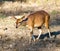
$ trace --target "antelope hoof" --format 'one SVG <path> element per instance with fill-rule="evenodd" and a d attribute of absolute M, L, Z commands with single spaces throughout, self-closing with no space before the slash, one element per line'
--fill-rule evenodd
<path fill-rule="evenodd" d="M 34 37 L 33 41 L 35 42 L 36 40 Z"/>
<path fill-rule="evenodd" d="M 36 38 L 36 40 L 39 40 L 39 38 Z"/>

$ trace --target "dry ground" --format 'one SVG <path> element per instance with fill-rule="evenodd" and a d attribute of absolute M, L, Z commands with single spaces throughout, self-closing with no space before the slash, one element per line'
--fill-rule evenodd
<path fill-rule="evenodd" d="M 17 15 L 22 14 L 23 14 L 23 12 L 29 13 L 28 12 L 30 11 L 33 12 L 31 11 L 41 10 L 41 9 L 51 12 L 52 11 L 51 15 L 50 26 L 52 38 L 50 39 L 48 36 L 48 34 L 47 29 L 43 28 L 43 34 L 41 36 L 39 41 L 33 42 L 32 43 L 32 44 L 27 43 L 29 42 L 28 39 L 29 41 L 29 37 L 30 31 L 26 28 L 28 27 L 22 26 L 20 26 L 20 27 L 16 29 L 15 26 L 15 21 L 17 21 L 8 17 L 4 18 L 0 18 L 0 51 L 60 51 L 60 12 L 59 15 L 57 11 L 54 10 L 58 10 L 59 12 L 60 8 L 60 4 L 59 0 L 56 4 L 54 1 L 56 0 L 52 1 L 54 0 L 48 0 L 49 2 L 48 1 L 46 5 L 46 2 L 45 2 L 42 0 L 41 1 L 43 1 L 43 4 L 42 2 L 40 4 L 42 5 L 38 5 L 34 4 L 36 5 L 32 4 L 28 4 L 30 5 L 24 3 L 20 4 L 19 2 L 12 2 L 14 3 L 10 2 L 5 2 L 2 6 L 2 8 L 0 5 L 0 12 L 7 15 L 11 15 L 15 14 L 13 15 L 19 14 Z M 39 31 L 38 33 L 38 29 L 34 29 L 34 35 L 38 35 Z M 51 1 L 51 5 L 50 3 Z M 27 12 L 25 11 L 29 11 Z M 2 17 L 1 15 L 0 17 Z"/>
<path fill-rule="evenodd" d="M 42 39 L 36 42 L 32 42 L 32 44 L 27 43 L 29 42 L 28 39 L 29 41 L 29 37 L 30 31 L 26 28 L 28 27 L 22 26 L 20 26 L 20 27 L 16 29 L 15 26 L 15 21 L 17 21 L 8 17 L 4 18 L 0 18 L 0 51 L 60 51 L 60 24 L 57 23 L 60 23 L 59 21 L 57 22 L 55 22 L 57 21 L 52 19 L 51 24 L 51 28 L 50 26 L 52 36 L 51 40 L 48 36 L 47 29 L 43 28 L 43 35 L 41 35 L 40 39 Z M 34 29 L 34 34 L 38 34 L 38 29 Z"/>

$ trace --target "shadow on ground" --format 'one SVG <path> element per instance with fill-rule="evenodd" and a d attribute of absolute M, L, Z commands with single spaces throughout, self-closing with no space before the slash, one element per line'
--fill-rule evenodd
<path fill-rule="evenodd" d="M 48 33 L 47 33 L 43 35 L 41 35 L 40 39 L 42 39 L 35 42 L 32 42 L 32 44 L 28 44 L 28 42 L 24 45 L 25 42 L 24 42 L 21 44 L 20 45 L 21 42 L 18 43 L 16 47 L 18 51 L 22 51 L 20 50 L 25 51 L 58 51 L 56 50 L 58 46 L 59 49 L 60 45 L 60 39 L 57 39 L 56 36 L 60 34 L 60 31 L 55 31 L 57 32 L 51 32 L 51 36 L 53 36 L 54 34 L 55 38 L 49 38 L 49 36 Z M 46 37 L 48 37 L 46 40 L 42 40 Z M 36 39 L 38 37 L 34 35 Z"/>
<path fill-rule="evenodd" d="M 51 32 L 51 36 L 55 36 L 53 37 L 56 38 L 58 34 L 59 35 L 60 35 L 60 31 L 54 31 L 56 32 Z M 44 39 L 45 37 L 49 38 L 49 33 L 45 33 L 47 34 L 42 34 L 40 37 L 40 39 Z M 35 35 L 34 35 L 35 38 L 39 37 Z"/>

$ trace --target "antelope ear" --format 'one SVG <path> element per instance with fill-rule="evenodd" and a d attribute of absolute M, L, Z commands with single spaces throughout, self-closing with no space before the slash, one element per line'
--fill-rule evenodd
<path fill-rule="evenodd" d="M 25 15 L 23 15 L 21 19 L 25 18 Z"/>

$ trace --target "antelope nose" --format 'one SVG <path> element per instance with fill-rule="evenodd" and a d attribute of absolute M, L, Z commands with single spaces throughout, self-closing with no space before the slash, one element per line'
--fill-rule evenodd
<path fill-rule="evenodd" d="M 17 25 L 16 28 L 18 28 Z"/>

